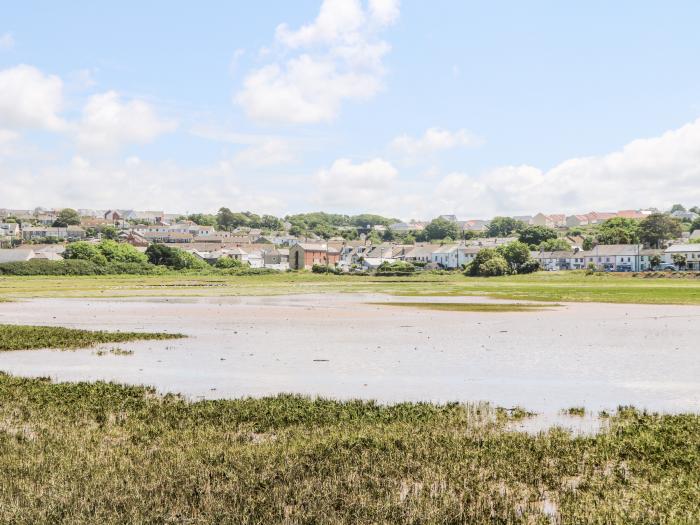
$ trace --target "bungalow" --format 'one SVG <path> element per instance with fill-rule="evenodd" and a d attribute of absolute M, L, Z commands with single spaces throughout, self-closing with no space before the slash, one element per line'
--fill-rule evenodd
<path fill-rule="evenodd" d="M 685 256 L 686 262 L 686 269 L 691 270 L 700 270 L 700 244 L 694 243 L 689 244 L 675 244 L 668 247 L 664 253 L 670 260 L 672 263 L 674 255 L 681 255 Z"/>
<path fill-rule="evenodd" d="M 330 247 L 326 244 L 298 243 L 291 247 L 289 253 L 289 258 L 290 268 L 296 270 L 305 269 L 309 269 L 315 264 L 336 266 L 340 259 L 340 253 L 337 249 Z"/>

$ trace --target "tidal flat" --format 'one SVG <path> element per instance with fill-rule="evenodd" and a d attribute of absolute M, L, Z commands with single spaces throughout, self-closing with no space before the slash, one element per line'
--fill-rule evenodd
<path fill-rule="evenodd" d="M 700 339 L 700 310 L 696 306 L 568 303 L 541 311 L 450 311 L 456 305 L 498 305 L 503 302 L 482 297 L 447 297 L 430 299 L 448 304 L 446 311 L 370 304 L 374 302 L 421 303 L 426 299 L 372 294 L 325 294 L 284 295 L 286 296 L 100 299 L 34 299 L 0 304 L 0 323 L 130 332 L 183 333 L 186 339 L 135 341 L 120 343 L 119 347 L 132 352 L 127 358 L 112 355 L 100 357 L 89 351 L 63 352 L 32 350 L 0 353 L 0 370 L 19 376 L 47 376 L 62 381 L 114 381 L 125 384 L 154 386 L 159 392 L 175 392 L 194 400 L 267 396 L 288 393 L 343 399 L 357 398 L 388 403 L 411 401 L 450 402 L 488 402 L 505 407 L 520 406 L 534 412 L 555 414 L 570 407 L 582 407 L 595 413 L 624 405 L 670 413 L 700 411 L 700 361 L 697 357 L 697 343 Z"/>

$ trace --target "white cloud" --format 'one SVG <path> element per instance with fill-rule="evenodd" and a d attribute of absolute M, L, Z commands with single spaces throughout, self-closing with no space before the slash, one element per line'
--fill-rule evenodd
<path fill-rule="evenodd" d="M 482 144 L 483 140 L 464 129 L 453 131 L 435 127 L 426 130 L 422 137 L 415 138 L 405 134 L 395 138 L 390 145 L 392 149 L 409 157 L 415 157 L 421 155 L 426 155 L 441 151 L 457 148 L 465 148 L 476 147 Z"/>
<path fill-rule="evenodd" d="M 313 200 L 320 205 L 334 208 L 343 207 L 363 207 L 367 209 L 376 207 L 377 201 L 385 198 L 394 186 L 398 178 L 398 172 L 392 164 L 382 159 L 378 158 L 366 162 L 355 164 L 350 160 L 342 158 L 335 161 L 330 168 L 321 170 L 316 174 L 315 181 L 318 188 Z"/>
<path fill-rule="evenodd" d="M 0 36 L 0 50 L 10 50 L 14 48 L 15 44 L 15 39 L 11 33 L 6 33 Z"/>
<path fill-rule="evenodd" d="M 82 113 L 82 119 L 78 125 L 77 138 L 79 146 L 83 148 L 110 151 L 116 150 L 122 145 L 131 143 L 138 144 L 143 144 L 151 142 L 161 135 L 174 130 L 178 126 L 173 121 L 161 119 L 149 104 L 141 100 L 122 101 L 118 93 L 110 91 L 105 93 L 94 95 L 88 99 Z"/>
<path fill-rule="evenodd" d="M 295 31 L 282 23 L 276 30 L 276 40 L 285 52 L 279 60 L 252 71 L 244 78 L 243 89 L 235 95 L 234 100 L 243 107 L 249 117 L 259 121 L 301 123 L 313 123 L 331 120 L 337 116 L 344 101 L 370 99 L 382 89 L 384 72 L 382 60 L 391 47 L 378 37 L 378 32 L 395 21 L 400 10 L 396 0 L 373 0 L 365 10 L 360 0 L 324 0 L 317 19 Z"/>
<path fill-rule="evenodd" d="M 14 67 L 0 71 L 0 124 L 6 128 L 25 129 L 45 129 L 55 131 L 63 129 L 65 124 L 58 114 L 63 106 L 63 83 L 59 77 L 52 75 L 45 75 L 35 67 L 24 65 L 19 65 Z"/>
<path fill-rule="evenodd" d="M 0 196 L 4 206 L 19 207 L 33 207 L 38 205 L 104 208 L 166 209 L 173 212 L 198 211 L 215 211 L 221 206 L 228 206 L 234 209 L 248 209 L 268 213 L 281 213 L 284 209 L 283 201 L 269 192 L 265 194 L 247 190 L 238 178 L 232 165 L 226 162 L 194 168 L 186 168 L 169 161 L 156 163 L 127 161 L 115 163 L 111 161 L 92 161 L 77 155 L 64 165 L 52 163 L 38 166 L 31 166 L 24 163 L 12 168 L 0 165 L 0 178 L 3 182 L 3 190 Z"/>
<path fill-rule="evenodd" d="M 465 216 L 492 216 L 496 214 L 511 214 L 534 213 L 540 211 L 570 213 L 597 210 L 611 210 L 653 206 L 665 208 L 675 202 L 700 203 L 700 119 L 678 129 L 667 132 L 658 137 L 634 140 L 618 151 L 606 155 L 569 159 L 547 171 L 531 166 L 504 166 L 473 176 L 463 173 L 453 173 L 444 177 L 435 189 L 433 214 L 442 209 L 453 210 Z"/>

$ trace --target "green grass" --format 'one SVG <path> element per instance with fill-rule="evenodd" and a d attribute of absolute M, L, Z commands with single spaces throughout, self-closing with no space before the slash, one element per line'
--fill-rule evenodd
<path fill-rule="evenodd" d="M 94 331 L 58 327 L 40 326 L 14 325 L 0 324 L 0 351 L 7 351 L 37 349 L 68 349 L 85 348 L 104 343 L 114 343 L 138 340 L 159 340 L 186 337 L 180 334 L 158 333 Z"/>
<path fill-rule="evenodd" d="M 563 411 L 565 415 L 581 417 L 585 416 L 585 407 L 571 407 Z"/>
<path fill-rule="evenodd" d="M 176 396 L 158 396 L 148 389 L 101 383 L 53 384 L 46 380 L 0 376 L 0 523 L 27 524 L 82 523 L 124 524 L 209 523 L 262 524 L 302 523 L 343 524 L 396 523 L 494 524 L 525 523 L 694 523 L 700 514 L 700 415 L 651 415 L 624 408 L 610 417 L 610 430 L 597 436 L 575 437 L 559 429 L 536 435 L 507 431 L 507 421 L 485 405 L 403 404 L 383 407 L 372 402 L 312 400 L 294 396 L 190 403 Z"/>
<path fill-rule="evenodd" d="M 434 302 L 373 302 L 368 304 L 384 306 L 401 307 L 443 311 L 468 312 L 495 312 L 493 313 L 506 312 L 541 311 L 558 305 L 547 305 L 547 308 L 540 304 L 510 303 L 456 303 Z"/>
<path fill-rule="evenodd" d="M 155 276 L 25 277 L 0 277 L 0 298 L 20 300 L 26 298 L 113 297 L 151 297 L 271 295 L 302 293 L 382 293 L 411 296 L 487 296 L 501 299 L 558 302 L 592 302 L 700 305 L 700 279 L 649 279 L 635 278 L 630 274 L 615 275 L 605 274 L 588 276 L 583 272 L 540 272 L 529 275 L 488 278 L 469 278 L 457 273 L 445 275 L 421 274 L 409 277 L 334 276 L 302 272 L 252 276 L 172 275 Z"/>

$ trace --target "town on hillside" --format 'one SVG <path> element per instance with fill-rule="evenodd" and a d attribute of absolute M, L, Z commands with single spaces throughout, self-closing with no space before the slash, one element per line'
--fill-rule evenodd
<path fill-rule="evenodd" d="M 676 204 L 669 210 L 643 209 L 569 215 L 540 213 L 530 216 L 495 217 L 489 220 L 460 220 L 456 215 L 442 215 L 430 221 L 406 221 L 370 214 L 352 216 L 319 212 L 279 217 L 221 209 L 215 214 L 176 214 L 157 211 L 70 209 L 0 209 L 0 264 L 36 260 L 61 261 L 71 258 L 91 257 L 89 247 L 107 241 L 128 245 L 148 256 L 149 261 L 168 260 L 163 254 L 165 249 L 188 255 L 186 261 L 223 268 L 232 267 L 264 268 L 272 271 L 303 270 L 342 272 L 369 272 L 383 269 L 440 270 L 465 270 L 476 260 L 487 274 L 520 273 L 514 269 L 527 267 L 529 271 L 589 270 L 618 272 L 700 270 L 700 208 Z M 526 254 L 505 259 L 510 268 L 500 263 L 483 264 L 490 255 L 506 254 L 515 244 Z"/>

